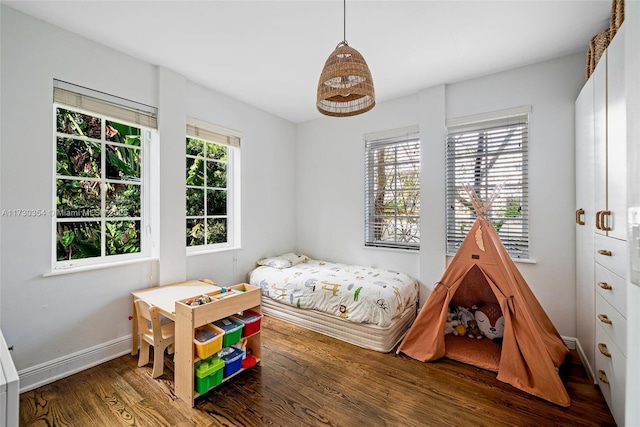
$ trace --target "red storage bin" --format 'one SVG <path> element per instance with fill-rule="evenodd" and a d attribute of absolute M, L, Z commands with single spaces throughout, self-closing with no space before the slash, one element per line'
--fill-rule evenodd
<path fill-rule="evenodd" d="M 234 314 L 232 317 L 242 323 L 244 326 L 242 333 L 242 337 L 246 337 L 251 335 L 259 331 L 261 326 L 261 320 L 263 316 L 261 313 L 250 310 L 246 310 L 239 314 Z"/>

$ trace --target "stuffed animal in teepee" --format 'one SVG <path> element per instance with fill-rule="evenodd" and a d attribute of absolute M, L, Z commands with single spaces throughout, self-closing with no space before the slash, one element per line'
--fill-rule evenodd
<path fill-rule="evenodd" d="M 469 320 L 467 329 L 466 336 L 470 338 L 481 339 L 483 338 L 483 334 L 481 330 L 479 329 L 478 322 L 475 320 Z"/>
<path fill-rule="evenodd" d="M 501 342 L 504 335 L 505 320 L 499 304 L 491 302 L 493 303 L 480 303 L 475 311 L 474 316 L 479 328 L 486 337 L 494 340 L 494 342 Z"/>
<path fill-rule="evenodd" d="M 467 335 L 468 331 L 468 326 L 469 322 L 475 323 L 474 315 L 467 307 L 458 306 L 454 311 L 455 315 L 460 323 L 454 328 L 453 334 L 457 336 L 463 336 Z"/>
<path fill-rule="evenodd" d="M 470 320 L 474 320 L 474 315 L 469 308 L 458 306 L 455 311 L 457 318 L 460 322 L 460 324 L 465 325 L 463 326 L 468 327 L 468 323 Z"/>
<path fill-rule="evenodd" d="M 453 334 L 456 328 L 460 323 L 455 313 L 454 313 L 449 310 L 447 314 L 447 319 L 445 323 L 444 333 L 447 334 Z"/>

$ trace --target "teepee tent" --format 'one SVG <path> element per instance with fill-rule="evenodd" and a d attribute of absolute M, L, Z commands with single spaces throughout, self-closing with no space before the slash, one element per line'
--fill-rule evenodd
<path fill-rule="evenodd" d="M 557 369 L 564 363 L 569 351 L 547 315 L 505 249 L 487 214 L 498 189 L 485 204 L 481 203 L 473 190 L 466 186 L 477 215 L 477 219 L 441 279 L 437 284 L 399 347 L 397 351 L 424 362 L 445 357 L 497 372 L 497 379 L 536 396 L 565 407 L 570 405 L 570 400 Z M 501 345 L 489 339 L 477 340 L 461 336 L 445 335 L 444 329 L 450 304 L 454 306 L 461 305 L 469 307 L 479 301 L 499 303 L 505 322 L 503 339 Z"/>

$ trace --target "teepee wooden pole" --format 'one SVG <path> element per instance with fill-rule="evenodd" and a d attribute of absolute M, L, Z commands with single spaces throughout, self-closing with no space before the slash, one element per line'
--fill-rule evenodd
<path fill-rule="evenodd" d="M 495 199 L 499 194 L 505 186 L 505 182 L 503 182 L 496 186 L 496 187 L 493 192 L 487 200 L 484 205 L 485 213 L 487 213 L 490 209 Z"/>
<path fill-rule="evenodd" d="M 495 199 L 499 194 L 504 187 L 505 183 L 503 182 L 496 186 L 493 192 L 487 200 L 483 204 L 477 193 L 470 183 L 465 182 L 461 184 L 463 188 L 467 193 L 477 215 L 482 217 L 486 217 Z"/>
<path fill-rule="evenodd" d="M 470 184 L 465 182 L 466 183 L 462 183 L 462 187 L 466 192 L 469 197 L 471 203 L 477 215 L 482 215 L 482 204 L 474 188 Z"/>

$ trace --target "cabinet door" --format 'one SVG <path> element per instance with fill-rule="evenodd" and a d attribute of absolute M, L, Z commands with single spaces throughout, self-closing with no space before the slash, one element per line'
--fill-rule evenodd
<path fill-rule="evenodd" d="M 611 229 L 607 235 L 626 241 L 627 227 L 626 188 L 626 163 L 627 159 L 626 144 L 626 100 L 624 62 L 625 27 L 621 27 L 611 42 L 608 48 L 607 73 L 607 107 L 608 111 L 607 134 L 607 209 L 612 213 L 608 219 L 608 225 Z"/>
<path fill-rule="evenodd" d="M 593 102 L 594 96 L 594 79 L 589 79 L 583 88 L 575 103 L 575 139 L 576 176 L 576 312 L 577 338 L 586 361 L 588 371 L 593 377 L 595 343 L 594 300 L 594 245 L 593 234 L 595 218 L 594 199 L 594 110 Z M 579 215 L 578 210 L 583 210 L 585 214 Z M 585 224 L 577 224 L 578 219 Z"/>
<path fill-rule="evenodd" d="M 607 210 L 607 55 L 607 51 L 604 52 L 591 77 L 594 85 L 594 163 L 594 211 L 602 211 Z M 594 221 L 594 227 L 592 228 L 596 233 L 606 235 L 606 231 L 595 228 L 595 212 L 591 216 Z"/>

